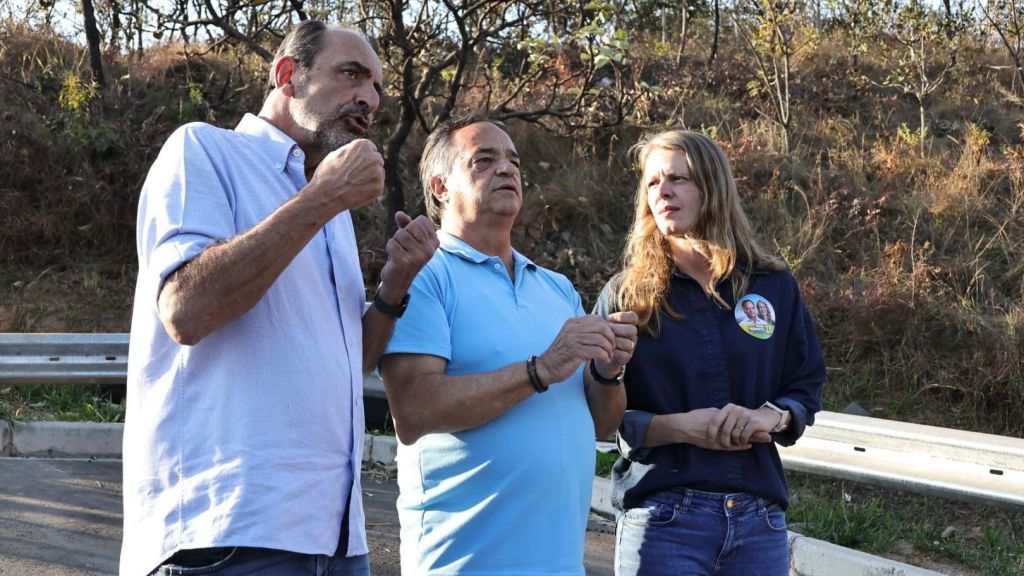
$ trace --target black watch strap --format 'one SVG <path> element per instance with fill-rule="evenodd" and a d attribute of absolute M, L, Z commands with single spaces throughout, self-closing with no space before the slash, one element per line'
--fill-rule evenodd
<path fill-rule="evenodd" d="M 625 371 L 625 366 L 622 366 L 617 374 L 611 378 L 607 378 L 601 375 L 597 369 L 595 361 L 592 359 L 589 364 L 589 370 L 594 380 L 603 385 L 610 385 L 612 386 L 622 384 Z"/>
<path fill-rule="evenodd" d="M 384 314 L 397 318 L 401 318 L 407 308 L 410 296 L 407 292 L 406 294 L 397 306 L 388 304 L 382 300 L 378 291 L 373 298 L 372 305 L 379 311 Z"/>

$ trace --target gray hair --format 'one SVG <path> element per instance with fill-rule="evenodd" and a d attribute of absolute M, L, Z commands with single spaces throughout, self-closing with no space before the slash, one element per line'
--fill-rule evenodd
<path fill-rule="evenodd" d="M 499 121 L 489 118 L 485 112 L 474 112 L 465 114 L 454 116 L 438 125 L 429 135 L 425 143 L 419 166 L 420 179 L 423 189 L 425 207 L 428 215 L 435 223 L 439 224 L 442 214 L 442 206 L 440 202 L 432 193 L 430 187 L 430 180 L 436 176 L 445 176 L 450 172 L 457 152 L 452 145 L 452 137 L 454 133 L 461 129 L 477 123 L 489 123 L 508 133 L 505 125 Z"/>
<path fill-rule="evenodd" d="M 275 67 L 280 58 L 289 57 L 296 63 L 297 72 L 304 73 L 311 69 L 314 59 L 322 49 L 324 33 L 330 30 L 343 30 L 357 34 L 365 39 L 364 35 L 358 30 L 344 26 L 330 26 L 319 20 L 303 20 L 285 36 L 277 50 L 270 70 L 268 91 L 273 90 L 276 86 Z"/>

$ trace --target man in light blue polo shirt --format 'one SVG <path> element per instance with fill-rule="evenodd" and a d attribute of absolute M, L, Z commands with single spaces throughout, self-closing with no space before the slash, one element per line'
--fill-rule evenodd
<path fill-rule="evenodd" d="M 594 467 L 594 438 L 612 435 L 622 417 L 626 400 L 619 378 L 636 342 L 636 315 L 629 311 L 605 317 L 584 315 L 579 295 L 566 277 L 540 267 L 511 247 L 511 230 L 522 203 L 519 157 L 505 128 L 478 115 L 448 121 L 429 136 L 420 165 L 428 211 L 441 220 L 440 248 L 410 287 L 411 302 L 404 317 L 398 321 L 381 366 L 397 433 L 402 574 L 409 576 L 436 574 L 560 574 L 583 575 L 584 543 Z"/>
<path fill-rule="evenodd" d="M 169 137 L 149 173 L 140 198 L 138 224 L 139 273 L 131 332 L 124 452 L 124 537 L 121 559 L 121 575 L 172 574 L 308 576 L 369 574 L 359 475 L 363 440 L 362 374 L 377 362 L 413 278 L 438 246 L 433 226 L 424 216 L 414 221 L 400 212 L 373 307 L 363 315 L 365 294 L 349 210 L 370 202 L 383 192 L 382 158 L 372 143 L 361 138 L 378 106 L 382 69 L 376 54 L 360 34 L 306 20 L 285 38 L 271 67 L 271 89 L 258 116 L 247 114 L 233 131 L 197 123 L 182 127 Z"/>

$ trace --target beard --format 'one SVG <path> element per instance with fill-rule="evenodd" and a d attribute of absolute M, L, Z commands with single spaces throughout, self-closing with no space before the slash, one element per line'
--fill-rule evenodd
<path fill-rule="evenodd" d="M 314 144 L 319 147 L 327 154 L 363 136 L 366 132 L 346 121 L 346 117 L 352 116 L 361 117 L 367 126 L 371 125 L 373 116 L 368 106 L 361 104 L 348 104 L 336 111 L 324 111 L 306 107 L 309 102 L 304 100 L 306 89 L 306 80 L 300 77 L 295 84 L 295 91 L 299 104 L 293 111 L 294 117 L 297 123 L 306 130 Z"/>
<path fill-rule="evenodd" d="M 313 139 L 317 146 L 321 148 L 325 153 L 329 153 L 346 145 L 358 138 L 359 136 L 350 131 L 343 120 L 339 118 L 325 118 L 321 121 L 316 123 L 313 135 Z"/>
<path fill-rule="evenodd" d="M 310 111 L 304 114 L 303 123 L 312 128 L 314 142 L 327 153 L 338 149 L 363 136 L 365 131 L 355 129 L 344 119 L 349 116 L 362 116 L 368 124 L 372 121 L 372 114 L 365 105 L 350 104 L 341 108 L 337 114 L 321 113 Z"/>

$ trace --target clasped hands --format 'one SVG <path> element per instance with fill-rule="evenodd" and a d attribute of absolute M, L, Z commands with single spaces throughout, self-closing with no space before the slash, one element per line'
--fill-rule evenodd
<path fill-rule="evenodd" d="M 729 451 L 750 449 L 754 443 L 772 443 L 771 430 L 778 424 L 780 416 L 776 413 L 766 409 L 750 409 L 730 403 L 721 408 L 704 408 L 685 413 L 693 419 L 695 429 L 690 442 L 703 448 Z"/>

